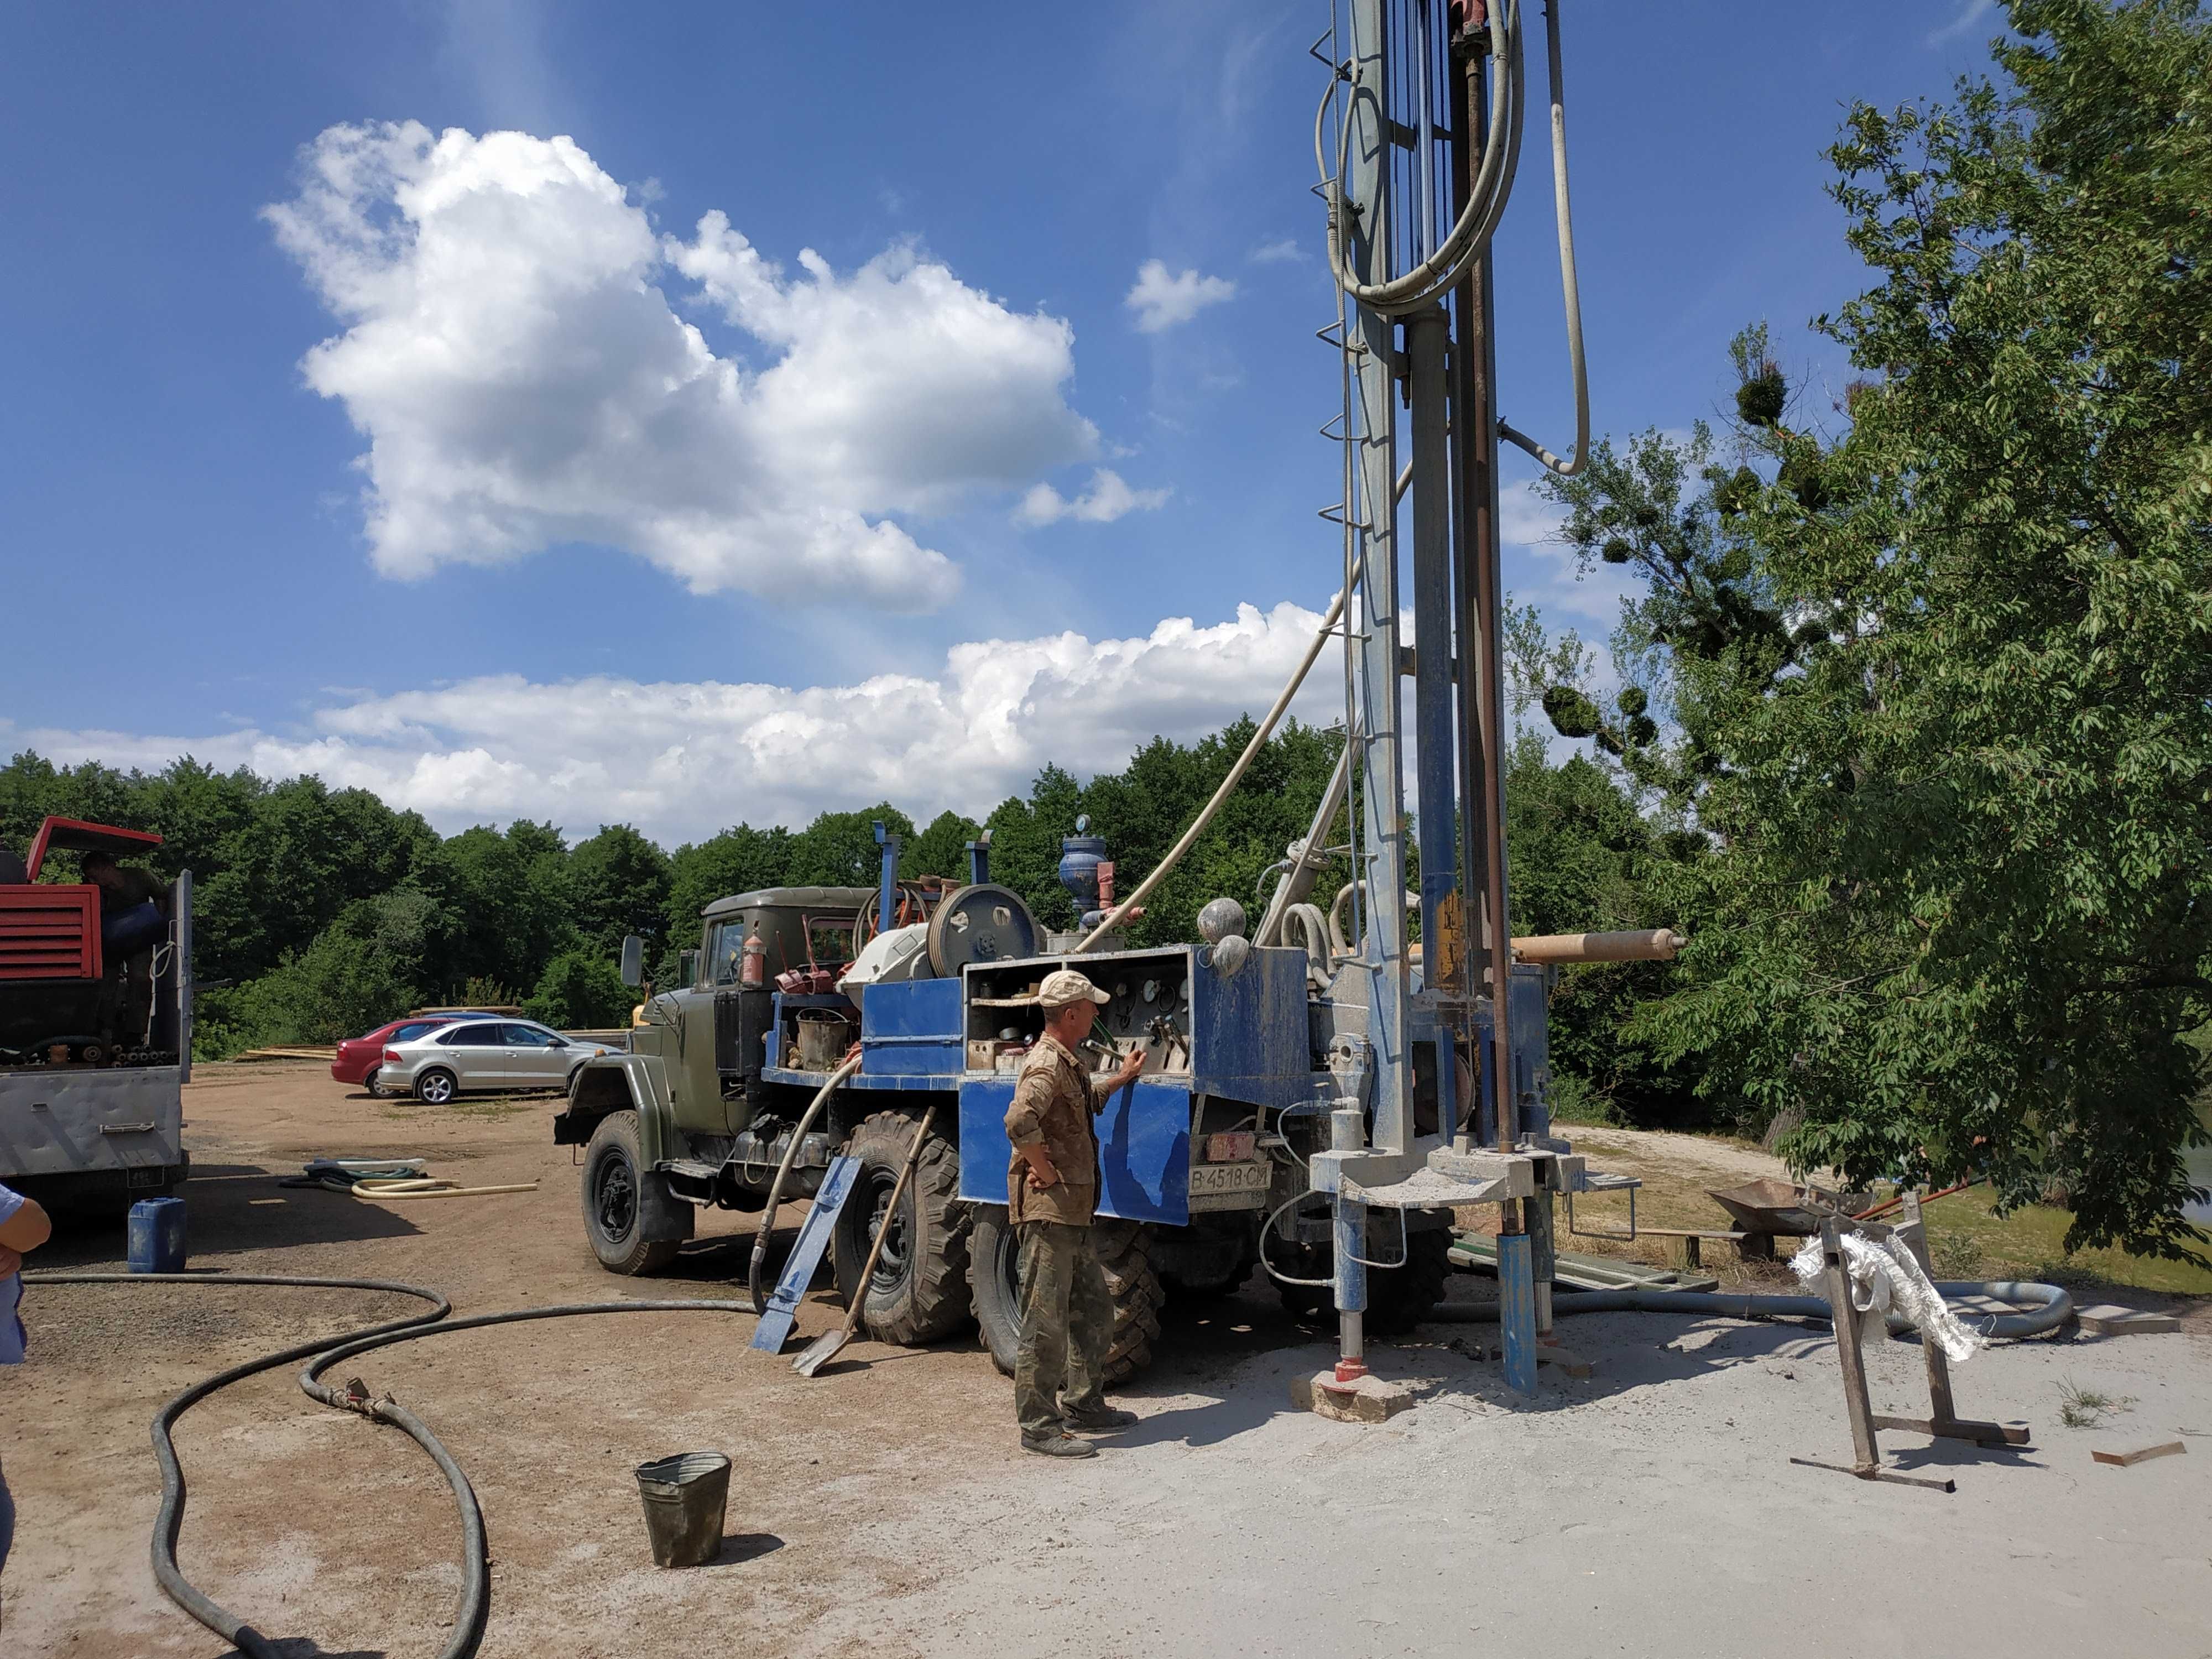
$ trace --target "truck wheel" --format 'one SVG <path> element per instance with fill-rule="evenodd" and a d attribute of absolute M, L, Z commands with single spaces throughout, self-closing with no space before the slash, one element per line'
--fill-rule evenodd
<path fill-rule="evenodd" d="M 1228 1212 L 1194 1220 L 1192 1225 L 1155 1237 L 1152 1257 L 1170 1303 L 1217 1300 L 1236 1292 L 1249 1278 L 1257 1261 L 1258 1217 L 1257 1212 Z"/>
<path fill-rule="evenodd" d="M 585 1225 L 593 1252 L 602 1266 L 611 1272 L 633 1276 L 654 1272 L 673 1261 L 693 1228 L 690 1206 L 671 1194 L 665 1178 L 647 1170 L 640 1151 L 638 1114 L 634 1109 L 609 1113 L 594 1129 L 585 1155 L 581 1194 Z"/>
<path fill-rule="evenodd" d="M 862 1120 L 842 1150 L 859 1160 L 854 1186 L 834 1225 L 831 1242 L 836 1279 L 841 1297 L 849 1310 L 860 1291 L 859 1275 L 879 1225 L 890 1229 L 867 1290 L 865 1323 L 877 1340 L 914 1346 L 942 1337 L 963 1324 L 972 1315 L 969 1279 L 970 1220 L 968 1206 L 958 1201 L 959 1160 L 957 1146 L 933 1127 L 896 1215 L 885 1218 L 885 1209 L 913 1141 L 917 1120 L 899 1113 L 882 1111 Z"/>
<path fill-rule="evenodd" d="M 1093 1223 L 1093 1245 L 1099 1257 L 1115 1310 L 1115 1326 L 1106 1364 L 1107 1382 L 1117 1382 L 1146 1368 L 1152 1362 L 1152 1344 L 1160 1333 L 1158 1313 L 1166 1294 L 1150 1262 L 1151 1231 L 1143 1224 L 1103 1218 Z M 975 1224 L 972 1275 L 977 1322 L 996 1366 L 1003 1374 L 1012 1375 L 1020 1340 L 1017 1280 L 1018 1246 L 1005 1207 L 981 1206 Z"/>
<path fill-rule="evenodd" d="M 1449 1269 L 1450 1229 L 1447 1227 L 1408 1233 L 1405 1266 L 1369 1269 L 1365 1333 L 1383 1337 L 1403 1334 L 1425 1320 L 1443 1298 Z M 1333 1291 L 1328 1286 L 1278 1285 L 1283 1304 L 1293 1318 L 1304 1323 L 1333 1325 L 1336 1319 Z M 1333 1272 L 1333 1250 L 1319 1245 L 1289 1249 L 1271 1243 L 1268 1259 L 1298 1278 L 1325 1278 Z"/>
<path fill-rule="evenodd" d="M 422 1073 L 415 1079 L 414 1091 L 418 1099 L 430 1104 L 444 1104 L 451 1101 L 457 1091 L 455 1077 L 450 1072 L 434 1068 Z"/>

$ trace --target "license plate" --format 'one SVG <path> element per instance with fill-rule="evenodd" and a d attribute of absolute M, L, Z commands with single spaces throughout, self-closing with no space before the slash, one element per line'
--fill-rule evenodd
<path fill-rule="evenodd" d="M 1270 1167 L 1265 1160 L 1245 1163 L 1198 1164 L 1189 1171 L 1189 1206 L 1192 1210 L 1256 1207 L 1262 1206 L 1270 1183 Z"/>

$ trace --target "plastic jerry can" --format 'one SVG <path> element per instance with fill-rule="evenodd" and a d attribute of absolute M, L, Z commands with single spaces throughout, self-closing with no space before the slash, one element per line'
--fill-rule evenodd
<path fill-rule="evenodd" d="M 173 1273 L 183 1272 L 186 1260 L 186 1206 L 182 1200 L 167 1196 L 139 1200 L 130 1209 L 127 1225 L 127 1267 L 133 1273 Z"/>

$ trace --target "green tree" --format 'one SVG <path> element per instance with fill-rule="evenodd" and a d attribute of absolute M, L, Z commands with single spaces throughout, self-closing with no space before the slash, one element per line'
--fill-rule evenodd
<path fill-rule="evenodd" d="M 670 856 L 630 825 L 603 825 L 596 835 L 579 843 L 567 856 L 568 881 L 574 905 L 573 920 L 579 932 L 609 959 L 614 959 L 626 934 L 636 933 L 647 941 L 649 955 L 665 931 L 671 889 Z"/>
<path fill-rule="evenodd" d="M 715 900 L 782 884 L 790 879 L 793 836 L 781 825 L 761 830 L 742 823 L 701 843 L 681 845 L 672 858 L 665 952 L 672 961 L 675 950 L 696 947 L 701 940 L 701 912 Z"/>
<path fill-rule="evenodd" d="M 1846 347 L 1861 373 L 1835 437 L 1789 427 L 1784 379 L 1749 335 L 1738 342 L 1740 469 L 1729 473 L 1677 449 L 1673 501 L 1657 447 L 1637 470 L 1644 500 L 1600 479 L 1570 501 L 1576 514 L 1646 510 L 1710 566 L 1718 585 L 1686 635 L 1648 557 L 1650 611 L 1630 616 L 1624 658 L 1663 662 L 1674 732 L 1621 744 L 1632 766 L 1681 800 L 1722 854 L 1670 869 L 1694 927 L 1686 985 L 1639 1022 L 1664 1053 L 1708 1055 L 1707 1086 L 1804 1114 L 1784 1149 L 1801 1163 L 1944 1180 L 1982 1168 L 2007 1206 L 2063 1191 L 2075 1212 L 2067 1242 L 2183 1255 L 2197 1240 L 2179 1218 L 2198 1061 L 2183 1036 L 2211 1017 L 2212 586 L 2212 33 L 2189 0 L 2013 0 L 2014 42 L 1996 49 L 2008 86 L 1965 85 L 1950 108 L 1854 109 L 1833 154 L 1852 244 L 1875 270 L 1875 285 L 1818 327 Z"/>
<path fill-rule="evenodd" d="M 909 840 L 902 850 L 900 869 L 902 876 L 935 875 L 965 883 L 969 867 L 965 845 L 981 835 L 981 827 L 973 821 L 947 809 Z"/>
<path fill-rule="evenodd" d="M 880 878 L 881 852 L 874 838 L 874 824 L 882 823 L 888 833 L 914 839 L 913 821 L 902 811 L 885 802 L 864 811 L 823 812 L 793 838 L 788 879 L 793 884 L 875 887 Z"/>
<path fill-rule="evenodd" d="M 609 1030 L 626 1024 L 637 998 L 622 981 L 617 967 L 606 955 L 592 946 L 568 951 L 552 959 L 522 1006 L 527 1017 L 562 1030 Z"/>

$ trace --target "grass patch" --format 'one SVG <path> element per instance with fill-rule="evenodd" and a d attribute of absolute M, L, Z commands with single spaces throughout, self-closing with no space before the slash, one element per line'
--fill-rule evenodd
<path fill-rule="evenodd" d="M 2133 1396 L 2112 1396 L 2093 1389 L 2086 1389 L 2069 1378 L 2057 1384 L 2061 1399 L 2060 1419 L 2067 1426 L 2079 1428 L 2099 1426 L 2106 1414 L 2128 1409 L 2136 1402 Z"/>
<path fill-rule="evenodd" d="M 2066 1254 L 2062 1243 L 2072 1215 L 2057 1206 L 2028 1206 L 2000 1218 L 1994 1212 L 1988 1188 L 1979 1187 L 1937 1200 L 1925 1206 L 1931 1259 L 1940 1279 L 2039 1279 L 2081 1291 L 2132 1290 L 2212 1297 L 2212 1269 L 2106 1249 Z M 1735 1184 L 1729 1178 L 1684 1168 L 1665 1154 L 1611 1142 L 1600 1132 L 1589 1146 L 1593 1167 L 1642 1176 L 1646 1185 L 1637 1195 L 1638 1220 L 1642 1226 L 1723 1230 L 1732 1224 L 1706 1190 Z M 1564 1209 L 1559 1218 L 1559 1248 L 1575 1253 L 1618 1255 L 1662 1267 L 1667 1247 L 1656 1238 L 1626 1243 L 1568 1235 Z M 1589 1195 L 1577 1200 L 1577 1224 L 1594 1231 L 1626 1231 L 1628 1202 L 1624 1195 Z M 1704 1268 L 1732 1285 L 1770 1279 L 1772 1270 L 1737 1264 L 1731 1246 L 1715 1241 L 1703 1248 Z M 1707 1133 L 1697 1137 L 1709 1144 L 1754 1150 L 1736 1136 Z M 2212 1238 L 2201 1233 L 2203 1249 L 2212 1255 Z"/>

